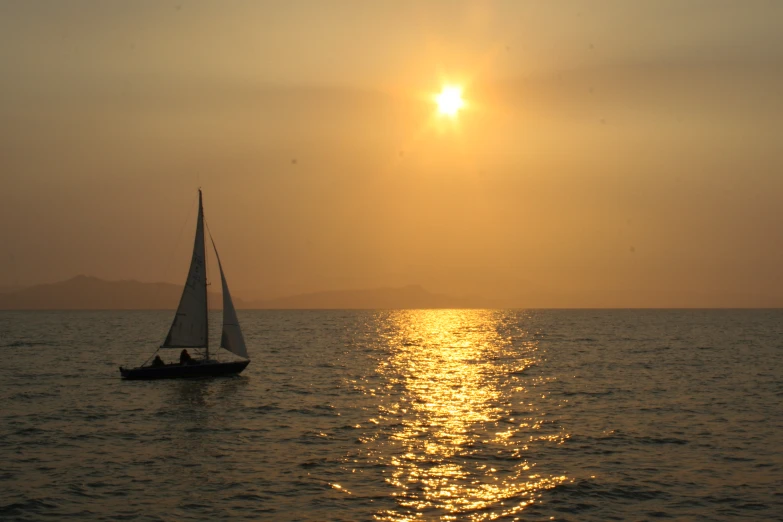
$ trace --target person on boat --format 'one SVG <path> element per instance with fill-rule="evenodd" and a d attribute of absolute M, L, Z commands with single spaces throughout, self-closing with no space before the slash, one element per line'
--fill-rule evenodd
<path fill-rule="evenodd" d="M 190 364 L 193 360 L 192 358 L 186 349 L 183 349 L 180 355 L 180 364 Z"/>
<path fill-rule="evenodd" d="M 158 367 L 165 366 L 164 362 L 159 355 L 156 355 L 156 356 L 152 362 L 152 367 Z"/>

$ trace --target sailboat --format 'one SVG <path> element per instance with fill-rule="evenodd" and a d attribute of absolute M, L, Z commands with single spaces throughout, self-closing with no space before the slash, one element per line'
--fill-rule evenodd
<path fill-rule="evenodd" d="M 165 364 L 157 355 L 153 364 L 147 364 L 134 368 L 120 368 L 121 378 L 141 380 L 172 378 L 205 377 L 238 374 L 244 370 L 250 362 L 246 346 L 229 290 L 218 252 L 210 233 L 210 238 L 218 263 L 221 278 L 223 301 L 223 320 L 220 347 L 244 359 L 239 361 L 219 361 L 210 357 L 209 336 L 205 228 L 202 193 L 199 188 L 199 204 L 197 225 L 191 262 L 187 278 L 177 310 L 167 336 L 159 349 L 204 349 L 204 357 L 180 359 L 181 363 Z"/>

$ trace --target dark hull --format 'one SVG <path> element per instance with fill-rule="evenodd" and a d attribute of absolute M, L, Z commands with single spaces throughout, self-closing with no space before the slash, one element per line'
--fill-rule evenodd
<path fill-rule="evenodd" d="M 210 361 L 192 364 L 182 365 L 175 364 L 158 367 L 151 366 L 128 369 L 120 367 L 120 371 L 122 378 L 130 380 L 147 380 L 181 378 L 216 377 L 214 376 L 235 375 L 241 373 L 251 361 L 222 362 Z"/>

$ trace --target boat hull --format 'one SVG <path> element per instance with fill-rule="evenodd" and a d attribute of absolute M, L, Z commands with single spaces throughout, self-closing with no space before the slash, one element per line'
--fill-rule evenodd
<path fill-rule="evenodd" d="M 202 362 L 192 364 L 175 364 L 156 367 L 151 366 L 134 368 L 126 368 L 120 367 L 120 371 L 122 378 L 129 380 L 150 380 L 165 379 L 211 377 L 231 375 L 235 375 L 241 373 L 251 361 L 246 361 L 220 362 L 216 361 Z"/>

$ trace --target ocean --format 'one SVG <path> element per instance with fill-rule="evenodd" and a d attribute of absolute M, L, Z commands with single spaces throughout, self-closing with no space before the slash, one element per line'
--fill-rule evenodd
<path fill-rule="evenodd" d="M 240 377 L 149 382 L 121 381 L 117 366 L 143 363 L 163 340 L 172 317 L 171 311 L 0 312 L 0 520 L 81 520 L 186 521 L 195 520 L 353 521 L 622 520 L 783 520 L 783 310 L 404 310 L 396 311 L 239 311 L 252 362 Z M 212 333 L 219 336 L 219 316 L 213 315 Z"/>

